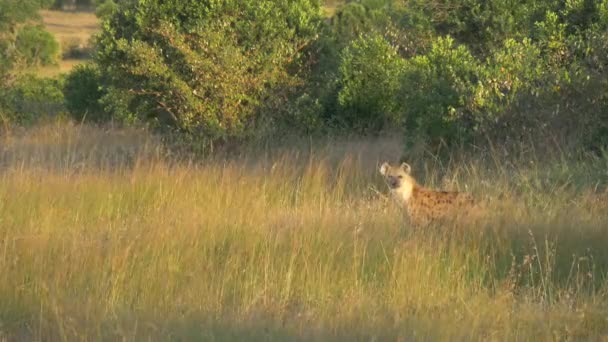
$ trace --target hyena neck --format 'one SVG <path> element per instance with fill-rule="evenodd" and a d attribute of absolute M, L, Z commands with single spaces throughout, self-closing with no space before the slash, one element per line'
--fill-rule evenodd
<path fill-rule="evenodd" d="M 414 183 L 407 183 L 396 189 L 393 189 L 392 192 L 393 196 L 399 201 L 405 204 L 407 204 L 410 202 L 417 187 L 418 186 Z"/>

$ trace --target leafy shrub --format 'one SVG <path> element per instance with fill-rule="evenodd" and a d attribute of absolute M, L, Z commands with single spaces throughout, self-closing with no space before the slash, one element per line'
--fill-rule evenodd
<path fill-rule="evenodd" d="M 16 36 L 16 47 L 21 56 L 23 57 L 28 65 L 34 65 L 39 64 L 44 65 L 48 65 L 56 63 L 58 59 L 60 50 L 59 45 L 52 34 L 47 31 L 41 26 L 32 26 L 28 25 L 19 30 Z"/>
<path fill-rule="evenodd" d="M 339 93 L 340 113 L 338 118 L 345 126 L 361 131 L 377 131 L 389 125 L 400 124 L 400 110 L 396 95 L 400 87 L 400 80 L 404 65 L 404 60 L 399 57 L 395 49 L 381 35 L 369 35 L 360 38 L 352 42 L 343 52 L 339 69 L 341 89 Z"/>
<path fill-rule="evenodd" d="M 600 28 L 604 28 L 608 27 L 608 0 L 602 0 L 598 5 L 598 21 L 600 25 Z"/>
<path fill-rule="evenodd" d="M 89 64 L 82 64 L 75 67 L 66 77 L 63 90 L 65 97 L 66 108 L 74 119 L 78 121 L 85 120 L 95 122 L 101 122 L 108 121 L 109 117 L 102 107 L 100 101 L 103 95 L 101 77 L 99 70 L 95 65 Z"/>
<path fill-rule="evenodd" d="M 517 41 L 513 39 L 507 39 L 501 49 L 496 49 L 492 56 L 483 61 L 476 59 L 464 45 L 456 45 L 450 36 L 435 40 L 428 54 L 409 59 L 406 65 L 403 81 L 402 99 L 410 135 L 427 137 L 432 141 L 442 140 L 446 142 L 467 141 L 476 137 L 495 133 L 505 128 L 506 121 L 511 126 L 519 129 L 528 128 L 533 124 L 530 116 L 525 116 L 518 106 L 522 101 L 530 105 L 541 93 L 545 96 L 553 94 L 548 86 L 553 79 L 541 57 L 541 50 L 528 39 Z"/>
<path fill-rule="evenodd" d="M 40 20 L 38 10 L 51 3 L 46 0 L 22 0 L 20 1 L 0 1 L 0 88 L 9 87 L 23 69 L 33 65 L 46 64 L 53 64 L 58 56 L 59 47 L 53 36 L 44 30 L 43 26 L 38 24 Z"/>
<path fill-rule="evenodd" d="M 34 20 L 38 18 L 37 11 L 42 8 L 50 4 L 48 0 L 34 0 L 6 1 L 0 1 L 0 33 L 6 33 L 7 30 L 15 29 L 18 24 L 26 22 L 30 20 Z"/>
<path fill-rule="evenodd" d="M 376 32 L 381 32 L 389 19 L 383 8 L 370 8 L 367 3 L 351 2 L 340 8 L 333 19 L 331 27 L 334 38 L 339 47 L 347 46 L 350 42 L 360 37 L 361 35 Z"/>
<path fill-rule="evenodd" d="M 403 56 L 411 56 L 421 51 L 425 51 L 434 33 L 431 17 L 425 15 L 419 4 L 411 1 L 377 0 L 366 0 L 368 1 L 349 2 L 340 8 L 332 19 L 329 32 L 336 46 L 340 50 L 347 46 L 352 41 L 365 34 L 382 34 Z"/>
<path fill-rule="evenodd" d="M 297 71 L 301 54 L 304 48 L 315 36 L 320 14 L 319 2 L 306 0 L 290 1 L 167 1 L 120 2 L 121 9 L 110 16 L 98 41 L 98 62 L 107 90 L 102 99 L 104 106 L 116 117 L 153 123 L 157 126 L 203 136 L 211 142 L 244 134 L 255 120 L 260 101 L 280 90 Z"/>
<path fill-rule="evenodd" d="M 321 20 L 319 2 L 305 0 L 139 1 L 99 0 L 98 15 L 106 20 L 97 43 L 97 69 L 78 70 L 68 77 L 66 88 L 67 105 L 75 119 L 90 118 L 100 122 L 110 117 L 123 122 L 147 122 L 171 132 L 188 133 L 184 140 L 205 150 L 214 144 L 259 134 L 293 131 L 306 134 L 329 128 L 333 133 L 374 132 L 390 127 L 405 127 L 407 137 L 425 137 L 430 143 L 472 141 L 478 137 L 516 140 L 525 135 L 543 136 L 546 129 L 565 137 L 580 135 L 593 142 L 608 141 L 606 125 L 608 52 L 606 34 L 608 26 L 608 0 L 539 1 L 463 0 L 374 0 L 346 1 L 329 20 Z M 0 62 L 7 44 L 0 40 Z"/>
<path fill-rule="evenodd" d="M 477 89 L 474 100 L 481 111 L 475 113 L 475 120 L 478 127 L 486 134 L 494 127 L 504 128 L 500 123 L 508 120 L 512 126 L 523 128 L 531 124 L 524 123 L 525 117 L 517 118 L 505 115 L 510 112 L 511 106 L 523 101 L 532 102 L 534 97 L 538 97 L 541 93 L 546 94 L 551 93 L 549 85 L 552 79 L 546 64 L 541 55 L 541 49 L 532 43 L 530 39 L 525 38 L 521 42 L 513 39 L 506 40 L 502 48 L 495 51 L 484 67 L 482 80 Z"/>
<path fill-rule="evenodd" d="M 97 0 L 96 3 L 97 4 L 96 8 L 95 13 L 97 17 L 102 19 L 111 17 L 118 9 L 119 8 L 117 3 L 113 0 Z"/>
<path fill-rule="evenodd" d="M 323 127 L 323 119 L 322 114 L 324 109 L 320 99 L 312 96 L 305 92 L 282 107 L 280 119 L 276 121 L 276 125 L 269 125 L 275 129 L 265 132 L 260 132 L 264 135 L 271 134 L 277 137 L 277 133 L 292 134 L 294 133 L 307 135 L 328 127 Z"/>
<path fill-rule="evenodd" d="M 412 58 L 407 61 L 402 81 L 401 98 L 408 129 L 412 133 L 436 139 L 451 140 L 459 138 L 474 126 L 474 115 L 477 111 L 476 104 L 474 100 L 480 76 L 483 72 L 483 65 L 462 45 L 455 46 L 454 40 L 450 36 L 434 41 L 429 54 Z"/>
<path fill-rule="evenodd" d="M 17 79 L 11 88 L 5 88 L 0 90 L 0 103 L 8 117 L 6 120 L 13 124 L 31 124 L 43 118 L 48 117 L 55 116 L 63 112 L 64 108 L 64 99 L 62 91 L 62 87 L 63 79 L 41 78 L 31 75 L 24 75 Z"/>
<path fill-rule="evenodd" d="M 103 98 L 105 103 L 125 101 L 129 103 L 129 110 L 138 118 L 144 121 L 152 120 L 162 126 L 176 127 L 186 132 L 206 134 L 211 139 L 218 139 L 224 134 L 236 134 L 242 129 L 243 121 L 252 113 L 256 102 L 254 93 L 264 85 L 248 75 L 248 70 L 254 67 L 249 59 L 236 47 L 236 43 L 217 30 L 201 32 L 201 36 L 187 38 L 167 25 L 162 25 L 154 30 L 157 35 L 156 40 L 164 46 L 165 50 L 142 41 L 137 41 L 130 44 L 123 40 L 119 41 L 115 50 L 124 56 L 119 70 L 110 77 L 118 77 L 112 85 L 117 89 L 126 89 L 126 92 L 119 94 L 120 99 L 115 97 L 116 93 L 110 93 Z M 181 62 L 182 66 L 174 68 L 166 64 L 169 60 L 175 63 Z M 115 113 L 120 117 L 130 117 L 131 113 Z"/>

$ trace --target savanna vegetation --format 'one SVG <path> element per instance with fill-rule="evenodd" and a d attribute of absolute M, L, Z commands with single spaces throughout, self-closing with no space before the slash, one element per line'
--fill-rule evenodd
<path fill-rule="evenodd" d="M 517 1 L 395 0 L 330 1 L 300 0 L 145 1 L 117 0 L 94 1 L 0 0 L 0 331 L 0 340 L 602 340 L 608 336 L 608 185 L 607 125 L 608 1 L 570 0 Z M 390 198 L 377 170 L 381 161 L 407 159 L 421 183 L 436 188 L 469 191 L 486 205 L 488 215 L 471 225 L 443 225 L 414 230 Z M 47 9 L 89 9 L 78 22 L 78 12 L 59 12 Z"/>

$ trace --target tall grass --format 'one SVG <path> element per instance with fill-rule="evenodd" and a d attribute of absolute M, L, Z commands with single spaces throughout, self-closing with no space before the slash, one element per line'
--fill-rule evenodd
<path fill-rule="evenodd" d="M 0 336 L 9 340 L 481 340 L 597 339 L 608 336 L 608 305 L 606 276 L 608 269 L 607 198 L 601 190 L 606 178 L 606 158 L 569 156 L 563 152 L 545 160 L 524 157 L 506 160 L 497 151 L 483 158 L 462 157 L 444 163 L 427 155 L 412 161 L 421 181 L 435 187 L 468 190 L 487 202 L 492 216 L 473 226 L 446 226 L 414 231 L 400 211 L 386 196 L 386 189 L 376 172 L 380 161 L 399 158 L 400 145 L 397 139 L 333 140 L 255 151 L 196 162 L 175 162 L 156 139 L 142 131 L 114 130 L 59 124 L 6 135 L 0 140 Z"/>

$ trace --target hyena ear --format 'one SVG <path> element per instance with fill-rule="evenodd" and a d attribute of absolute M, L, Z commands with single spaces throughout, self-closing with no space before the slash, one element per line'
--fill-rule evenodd
<path fill-rule="evenodd" d="M 411 172 L 411 166 L 405 162 L 401 164 L 401 167 L 406 174 L 410 174 Z"/>
<path fill-rule="evenodd" d="M 380 169 L 380 173 L 384 176 L 386 175 L 390 167 L 390 165 L 386 162 L 385 162 L 381 165 Z"/>

